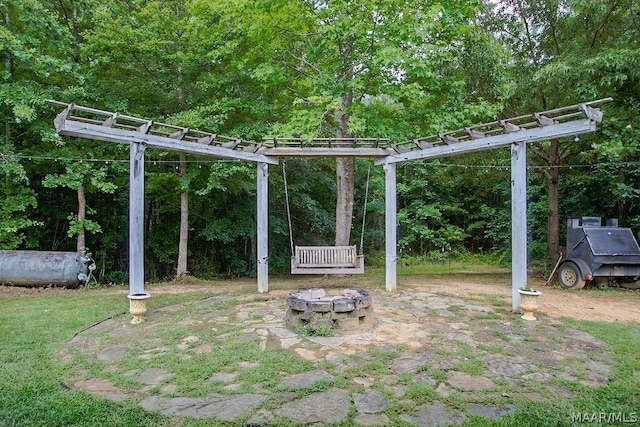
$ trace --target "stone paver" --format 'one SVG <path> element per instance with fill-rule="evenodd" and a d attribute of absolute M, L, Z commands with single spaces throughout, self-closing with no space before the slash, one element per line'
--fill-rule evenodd
<path fill-rule="evenodd" d="M 271 333 L 279 338 L 299 338 L 298 334 L 288 329 L 281 327 L 274 327 L 269 329 Z"/>
<path fill-rule="evenodd" d="M 585 363 L 585 366 L 590 370 L 595 371 L 599 373 L 606 374 L 610 373 L 611 369 L 610 365 L 599 361 L 595 361 L 589 360 Z"/>
<path fill-rule="evenodd" d="M 449 377 L 447 383 L 451 386 L 463 390 L 481 390 L 494 388 L 496 385 L 492 381 L 487 378 L 483 377 L 475 377 L 463 372 L 453 371 L 448 372 Z"/>
<path fill-rule="evenodd" d="M 165 415 L 189 416 L 194 417 L 208 417 L 212 416 L 221 420 L 230 421 L 247 415 L 252 412 L 254 408 L 265 400 L 266 396 L 252 394 L 224 395 L 215 394 L 202 398 L 188 398 L 184 397 L 172 398 L 167 398 L 156 396 L 152 396 L 145 399 L 140 403 L 145 410 L 152 411 L 158 411 Z"/>
<path fill-rule="evenodd" d="M 304 337 L 285 327 L 284 301 L 277 298 L 257 300 L 249 295 L 245 303 L 216 309 L 218 303 L 233 300 L 228 296 L 211 297 L 188 306 L 193 313 L 180 305 L 163 307 L 153 311 L 145 323 L 136 327 L 113 320 L 82 332 L 70 341 L 70 345 L 107 363 L 111 375 L 120 374 L 140 384 L 137 390 L 121 390 L 110 381 L 98 378 L 71 382 L 72 387 L 114 401 L 137 399 L 143 409 L 177 417 L 209 418 L 213 420 L 241 422 L 245 425 L 269 425 L 282 417 L 300 425 L 346 422 L 355 426 L 385 426 L 397 423 L 397 417 L 410 426 L 458 425 L 466 420 L 466 411 L 446 405 L 453 395 L 465 406 L 468 413 L 496 420 L 514 411 L 513 397 L 548 403 L 549 397 L 539 392 L 540 385 L 561 398 L 573 398 L 575 393 L 554 383 L 558 379 L 596 388 L 607 384 L 616 362 L 600 339 L 576 329 L 561 329 L 545 321 L 517 323 L 501 308 L 467 303 L 462 299 L 425 292 L 400 291 L 395 294 L 382 293 L 373 296 L 377 324 L 364 332 L 326 337 Z M 160 364 L 161 356 L 172 354 L 179 360 L 201 360 L 215 351 L 219 342 L 230 339 L 237 341 L 255 341 L 261 351 L 284 351 L 316 368 L 294 375 L 278 372 L 276 390 L 267 390 L 262 383 L 247 384 L 241 371 L 260 368 L 260 362 L 251 359 L 238 361 L 201 379 L 223 386 L 225 394 L 210 394 L 206 396 L 175 396 L 181 388 L 173 373 Z M 164 341 L 154 335 L 154 327 L 167 328 L 172 323 L 190 328 L 177 342 Z M 435 400 L 427 404 L 411 406 L 413 397 L 407 391 L 416 384 L 434 389 Z M 480 374 L 464 372 L 465 362 L 469 360 L 468 350 L 485 365 Z M 137 358 L 136 363 L 146 363 L 146 369 L 129 371 L 117 365 L 128 358 Z M 404 402 L 416 410 L 404 414 L 384 413 L 397 402 Z M 492 405 L 476 403 L 487 397 L 505 399 L 503 404 Z M 330 388 L 300 397 L 297 391 L 311 392 L 320 382 Z M 380 356 L 385 350 L 392 355 L 388 359 Z M 179 322 L 173 321 L 178 314 L 182 316 Z M 446 373 L 443 380 L 436 372 Z M 346 385 L 339 389 L 333 383 Z"/>
<path fill-rule="evenodd" d="M 83 350 L 88 351 L 95 346 L 95 338 L 86 336 L 76 335 L 78 336 L 73 337 L 69 343 L 73 346 L 79 349 Z"/>
<path fill-rule="evenodd" d="M 468 345 L 472 347 L 475 347 L 476 345 L 473 339 L 469 336 L 463 333 L 447 333 L 445 336 L 448 341 L 455 341 L 463 343 Z"/>
<path fill-rule="evenodd" d="M 604 385 L 608 382 L 608 378 L 600 373 L 594 372 L 590 372 L 586 379 L 580 381 L 580 383 L 586 386 L 591 387 L 599 387 Z"/>
<path fill-rule="evenodd" d="M 465 305 L 461 308 L 468 310 L 475 311 L 479 312 L 490 313 L 494 311 L 492 308 L 488 307 L 470 304 L 469 305 Z"/>
<path fill-rule="evenodd" d="M 490 419 L 496 419 L 501 417 L 515 410 L 515 405 L 506 405 L 500 406 L 490 405 L 486 405 L 475 403 L 468 404 L 468 409 L 470 413 L 476 415 L 480 415 Z"/>
<path fill-rule="evenodd" d="M 391 369 L 395 372 L 399 374 L 408 373 L 416 373 L 421 367 L 434 360 L 434 358 L 432 355 L 424 354 L 411 354 L 397 357 L 391 365 Z"/>
<path fill-rule="evenodd" d="M 432 404 L 422 405 L 415 416 L 404 415 L 401 417 L 404 421 L 409 422 L 421 427 L 427 427 L 463 423 L 466 419 L 466 415 L 459 411 L 453 409 L 440 402 L 436 402 Z"/>
<path fill-rule="evenodd" d="M 388 408 L 390 404 L 383 394 L 378 391 L 369 389 L 362 393 L 353 393 L 353 399 L 358 413 L 364 413 L 373 414 L 382 412 Z"/>
<path fill-rule="evenodd" d="M 112 401 L 123 401 L 129 399 L 129 395 L 116 387 L 108 380 L 94 379 L 77 381 L 74 385 L 76 388 L 84 390 L 89 393 Z"/>
<path fill-rule="evenodd" d="M 324 392 L 316 393 L 294 401 L 286 403 L 279 409 L 275 411 L 276 415 L 291 419 L 296 422 L 306 423 L 331 422 L 343 421 L 347 417 L 351 403 L 350 397 L 347 391 L 339 388 L 331 388 Z"/>
<path fill-rule="evenodd" d="M 145 370 L 138 376 L 137 381 L 143 384 L 152 385 L 156 385 L 161 383 L 173 375 L 166 370 L 161 368 L 149 368 Z"/>
<path fill-rule="evenodd" d="M 591 344 L 596 347 L 600 347 L 604 345 L 604 344 L 601 340 L 586 332 L 570 328 L 564 331 L 564 333 L 566 336 L 574 340 L 582 342 Z"/>
<path fill-rule="evenodd" d="M 359 385 L 366 387 L 372 387 L 375 382 L 375 378 L 371 377 L 355 377 L 354 379 L 353 377 L 353 382 Z"/>
<path fill-rule="evenodd" d="M 337 347 L 341 345 L 345 342 L 345 338 L 341 337 L 329 337 L 314 336 L 306 338 L 311 342 L 324 346 L 329 347 Z"/>
<path fill-rule="evenodd" d="M 538 370 L 537 366 L 522 358 L 497 354 L 493 354 L 480 358 L 485 361 L 489 370 L 494 374 L 506 376 L 511 376 L 533 371 Z"/>
<path fill-rule="evenodd" d="M 434 379 L 428 374 L 424 372 L 422 372 L 413 376 L 413 381 L 418 382 L 416 383 L 428 384 L 433 386 L 437 386 L 437 381 Z"/>
<path fill-rule="evenodd" d="M 293 375 L 289 377 L 284 379 L 279 385 L 280 388 L 305 388 L 314 386 L 317 383 L 321 381 L 331 381 L 335 378 L 330 374 L 323 370 L 315 370 L 313 371 L 306 372 L 299 374 Z"/>
<path fill-rule="evenodd" d="M 245 425 L 248 427 L 252 426 L 256 426 L 256 427 L 264 425 L 268 425 L 270 423 L 274 420 L 275 416 L 272 411 L 263 408 L 260 409 L 248 419 Z"/>
<path fill-rule="evenodd" d="M 98 354 L 98 359 L 106 361 L 113 362 L 119 361 L 124 358 L 127 354 L 129 346 L 125 345 L 118 345 L 114 346 L 111 346 L 104 349 Z"/>
<path fill-rule="evenodd" d="M 390 425 L 390 421 L 389 417 L 384 414 L 376 414 L 362 413 L 358 413 L 354 420 L 358 426 L 386 426 Z"/>

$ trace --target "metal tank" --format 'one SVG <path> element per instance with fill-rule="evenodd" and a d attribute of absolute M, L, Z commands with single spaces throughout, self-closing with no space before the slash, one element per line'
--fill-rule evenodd
<path fill-rule="evenodd" d="M 17 250 L 0 250 L 0 284 L 17 286 L 34 287 L 51 285 L 62 287 L 76 288 L 88 282 L 90 272 L 94 267 L 92 260 L 82 253 L 72 252 Z"/>

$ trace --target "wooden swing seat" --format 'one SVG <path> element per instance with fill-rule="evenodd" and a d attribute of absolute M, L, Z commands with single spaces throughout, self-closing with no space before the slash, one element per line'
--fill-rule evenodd
<path fill-rule="evenodd" d="M 364 274 L 364 255 L 357 255 L 356 246 L 295 246 L 295 254 L 291 259 L 291 274 Z"/>

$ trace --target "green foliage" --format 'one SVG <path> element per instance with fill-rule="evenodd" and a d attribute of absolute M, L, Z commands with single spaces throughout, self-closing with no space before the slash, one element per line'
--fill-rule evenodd
<path fill-rule="evenodd" d="M 494 164 L 502 161 L 503 153 L 498 152 L 459 157 L 455 162 L 448 160 L 437 160 L 421 164 L 408 164 L 402 170 L 402 177 L 399 181 L 398 192 L 401 202 L 401 207 L 398 215 L 401 237 L 399 243 L 404 255 L 427 255 L 433 258 L 438 252 L 445 257 L 462 253 L 466 251 L 493 251 L 504 252 L 510 250 L 510 207 L 505 201 L 510 200 L 508 174 L 503 168 L 496 168 Z M 473 180 L 478 173 L 482 173 L 484 180 Z M 478 165 L 487 164 L 484 168 Z"/>
<path fill-rule="evenodd" d="M 7 0 L 2 3 L 4 25 L 0 27 L 0 116 L 4 131 L 1 153 L 3 203 L 0 213 L 0 246 L 4 248 L 72 249 L 75 233 L 89 230 L 87 241 L 99 264 L 98 277 L 120 279 L 127 269 L 128 147 L 97 141 L 81 141 L 55 135 L 51 121 L 60 109 L 46 106 L 43 99 L 52 98 L 260 142 L 264 136 L 336 137 L 342 115 L 352 136 L 389 138 L 393 143 L 510 116 L 611 96 L 615 101 L 603 105 L 605 116 L 597 134 L 581 136 L 580 141 L 560 141 L 556 165 L 549 165 L 550 143 L 531 145 L 528 195 L 530 254 L 537 259 L 545 256 L 548 214 L 548 166 L 559 167 L 560 243 L 566 217 L 580 215 L 619 217 L 621 224 L 640 229 L 639 121 L 640 57 L 636 3 L 600 0 L 557 2 L 510 1 L 487 3 L 461 2 L 297 1 L 257 2 L 176 0 L 172 1 L 77 1 Z M 146 151 L 146 275 L 149 280 L 174 274 L 178 247 L 180 192 L 189 193 L 189 273 L 202 276 L 253 274 L 255 263 L 255 165 L 187 156 L 187 173 L 179 174 L 177 153 Z M 427 260 L 440 263 L 477 253 L 495 262 L 508 260 L 510 252 L 510 186 L 508 149 L 411 164 L 399 168 L 399 245 L 404 261 Z M 335 166 L 331 160 L 298 159 L 288 161 L 291 230 L 296 244 L 332 244 L 335 225 Z M 275 166 L 270 169 L 270 266 L 275 273 L 288 270 L 290 247 L 282 175 Z M 384 171 L 374 165 L 371 170 L 364 231 L 365 252 L 371 259 L 384 248 Z M 352 240 L 359 240 L 369 160 L 357 160 Z M 90 216 L 79 222 L 75 190 L 84 186 Z"/>
<path fill-rule="evenodd" d="M 299 333 L 303 336 L 308 337 L 320 336 L 321 337 L 329 337 L 335 335 L 335 331 L 329 325 L 325 324 L 316 325 L 309 323 L 303 326 L 299 329 Z"/>
<path fill-rule="evenodd" d="M 2 201 L 0 209 L 0 249 L 15 249 L 26 241 L 26 230 L 41 224 L 30 218 L 29 213 L 38 206 L 34 191 L 29 186 L 29 180 L 23 167 L 14 154 L 12 148 L 8 143 L 0 141 L 0 171 L 2 175 L 0 182 L 0 190 L 2 194 Z"/>

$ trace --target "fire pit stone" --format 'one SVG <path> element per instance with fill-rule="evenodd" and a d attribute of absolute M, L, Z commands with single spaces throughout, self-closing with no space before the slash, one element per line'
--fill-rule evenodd
<path fill-rule="evenodd" d="M 372 298 L 368 291 L 361 289 L 345 289 L 341 295 L 328 295 L 324 289 L 309 289 L 290 294 L 287 299 L 288 306 L 286 316 L 287 324 L 295 329 L 308 325 L 319 327 L 328 326 L 335 330 L 349 332 L 358 331 L 369 328 L 375 323 L 373 311 Z"/>

